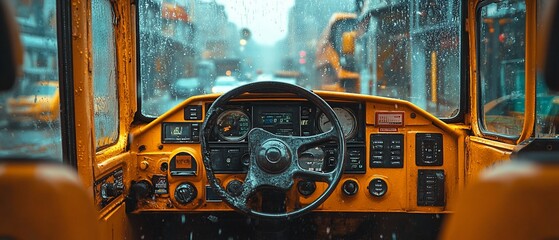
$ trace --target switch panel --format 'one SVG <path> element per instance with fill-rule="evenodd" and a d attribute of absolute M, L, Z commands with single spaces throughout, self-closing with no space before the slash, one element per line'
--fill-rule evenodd
<path fill-rule="evenodd" d="M 443 166 L 443 149 L 442 134 L 438 133 L 417 133 L 416 136 L 416 166 Z"/>
<path fill-rule="evenodd" d="M 353 147 L 347 147 L 347 152 L 348 158 L 345 164 L 344 169 L 344 173 L 365 173 L 365 169 L 366 163 L 365 156 L 366 156 L 364 147 L 351 146 Z M 337 146 L 324 146 L 323 148 L 325 153 L 324 164 L 323 170 L 328 171 L 332 170 L 336 167 Z"/>
<path fill-rule="evenodd" d="M 202 106 L 198 105 L 188 105 L 184 110 L 184 120 L 202 120 Z"/>
<path fill-rule="evenodd" d="M 94 185 L 95 201 L 100 210 L 102 209 L 118 197 L 121 196 L 124 191 L 125 186 L 124 183 L 123 168 L 119 166 L 119 168 L 110 173 L 95 181 Z"/>
<path fill-rule="evenodd" d="M 370 168 L 403 168 L 404 156 L 404 138 L 403 134 L 372 134 L 370 137 Z"/>
<path fill-rule="evenodd" d="M 212 160 L 212 166 L 213 170 L 217 173 L 243 173 L 247 172 L 250 161 L 249 156 L 248 150 L 248 146 L 244 145 L 216 145 L 211 147 L 210 156 Z"/>
<path fill-rule="evenodd" d="M 444 170 L 418 170 L 417 206 L 445 206 L 445 179 Z"/>

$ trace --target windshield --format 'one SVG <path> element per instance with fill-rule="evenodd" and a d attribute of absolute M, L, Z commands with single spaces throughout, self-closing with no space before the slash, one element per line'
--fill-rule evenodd
<path fill-rule="evenodd" d="M 409 101 L 438 117 L 447 119 L 457 117 L 460 111 L 461 88 L 461 5 L 459 0 L 447 1 L 417 0 L 383 1 L 321 1 L 317 0 L 247 1 L 204 0 L 186 1 L 140 0 L 138 4 L 139 36 L 139 61 L 140 107 L 142 115 L 149 118 L 155 118 L 189 97 L 195 95 L 228 91 L 236 86 L 255 81 L 280 81 L 292 83 L 310 89 L 350 92 L 368 95 L 396 98 Z M 355 50 L 349 51 L 342 49 L 347 33 L 352 33 Z M 289 72 L 298 77 L 277 77 L 280 72 Z M 226 81 L 222 81 L 222 76 L 228 77 Z"/>

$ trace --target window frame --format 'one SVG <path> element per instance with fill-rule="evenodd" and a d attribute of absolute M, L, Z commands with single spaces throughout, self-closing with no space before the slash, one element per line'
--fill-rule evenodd
<path fill-rule="evenodd" d="M 534 4 L 537 1 L 523 0 L 526 6 L 525 27 L 524 84 L 524 116 L 522 129 L 518 136 L 512 136 L 490 131 L 484 127 L 483 115 L 482 112 L 484 108 L 482 102 L 481 73 L 479 65 L 481 58 L 480 46 L 481 40 L 480 33 L 482 21 L 481 20 L 481 9 L 489 4 L 502 2 L 507 0 L 481 0 L 475 8 L 475 55 L 476 65 L 474 70 L 476 77 L 476 99 L 475 99 L 477 111 L 476 116 L 477 129 L 482 137 L 493 140 L 511 144 L 517 144 L 527 139 L 532 135 L 535 125 L 535 82 L 536 77 L 535 70 L 535 51 L 530 52 L 530 46 L 535 46 L 535 19 L 533 15 L 535 13 Z"/>
<path fill-rule="evenodd" d="M 73 91 L 74 93 L 74 82 L 73 75 L 74 71 L 73 64 L 72 25 L 72 4 L 68 1 L 64 1 L 56 0 L 57 41 L 58 51 L 58 69 L 59 83 L 60 111 L 61 137 L 63 163 L 70 166 L 74 169 L 77 169 L 77 151 L 74 108 L 75 106 Z"/>

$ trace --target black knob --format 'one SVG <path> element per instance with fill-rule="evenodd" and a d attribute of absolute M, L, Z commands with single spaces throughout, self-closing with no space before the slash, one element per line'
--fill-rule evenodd
<path fill-rule="evenodd" d="M 197 195 L 197 191 L 195 187 L 190 183 L 182 183 L 176 188 L 175 193 L 175 197 L 176 201 L 182 204 L 186 204 L 189 203 L 195 199 Z"/>
<path fill-rule="evenodd" d="M 131 185 L 130 194 L 134 196 L 136 200 L 137 199 L 141 199 L 146 198 L 151 195 L 153 194 L 153 188 L 149 182 L 145 180 L 141 180 L 140 182 L 134 183 Z"/>
<path fill-rule="evenodd" d="M 166 172 L 168 169 L 168 164 L 167 162 L 163 162 L 162 164 L 161 162 L 160 169 L 162 172 Z"/>
<path fill-rule="evenodd" d="M 101 197 L 104 199 L 108 199 L 110 198 L 119 196 L 123 192 L 124 188 L 124 185 L 123 184 L 118 182 L 110 183 L 106 182 L 108 183 L 103 183 L 101 186 Z"/>
<path fill-rule="evenodd" d="M 354 180 L 348 180 L 344 182 L 342 186 L 342 190 L 344 194 L 350 196 L 355 195 L 358 191 L 359 187 L 356 181 Z"/>
<path fill-rule="evenodd" d="M 370 194 L 376 197 L 381 197 L 385 195 L 387 191 L 387 184 L 384 180 L 379 178 L 374 178 L 376 179 L 371 180 L 368 187 L 369 191 Z"/>
<path fill-rule="evenodd" d="M 242 187 L 243 183 L 241 181 L 237 180 L 233 180 L 229 182 L 226 187 L 227 192 L 234 196 L 238 196 L 241 195 L 242 191 Z"/>
<path fill-rule="evenodd" d="M 316 185 L 315 182 L 311 181 L 304 180 L 300 181 L 299 181 L 297 185 L 298 192 L 302 195 L 307 196 L 309 196 L 314 193 L 316 189 Z"/>

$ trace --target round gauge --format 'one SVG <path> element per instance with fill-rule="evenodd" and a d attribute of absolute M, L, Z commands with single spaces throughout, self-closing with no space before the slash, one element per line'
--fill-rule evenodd
<path fill-rule="evenodd" d="M 343 108 L 335 107 L 333 109 L 337 117 L 340 122 L 345 139 L 348 139 L 354 136 L 356 132 L 356 125 L 357 125 L 355 116 L 350 110 Z M 328 118 L 326 117 L 324 113 L 321 113 L 319 117 L 319 128 L 322 132 L 326 132 L 332 128 L 332 124 Z"/>
<path fill-rule="evenodd" d="M 243 112 L 239 110 L 227 110 L 219 115 L 217 121 L 217 127 L 219 136 L 223 139 L 229 141 L 238 141 L 244 138 L 248 133 L 250 129 L 250 120 L 248 116 Z"/>
<path fill-rule="evenodd" d="M 304 169 L 306 170 L 319 172 L 323 171 L 323 164 L 325 156 L 324 152 L 321 148 L 317 147 L 316 148 L 312 148 L 305 151 L 299 156 L 299 166 Z"/>

